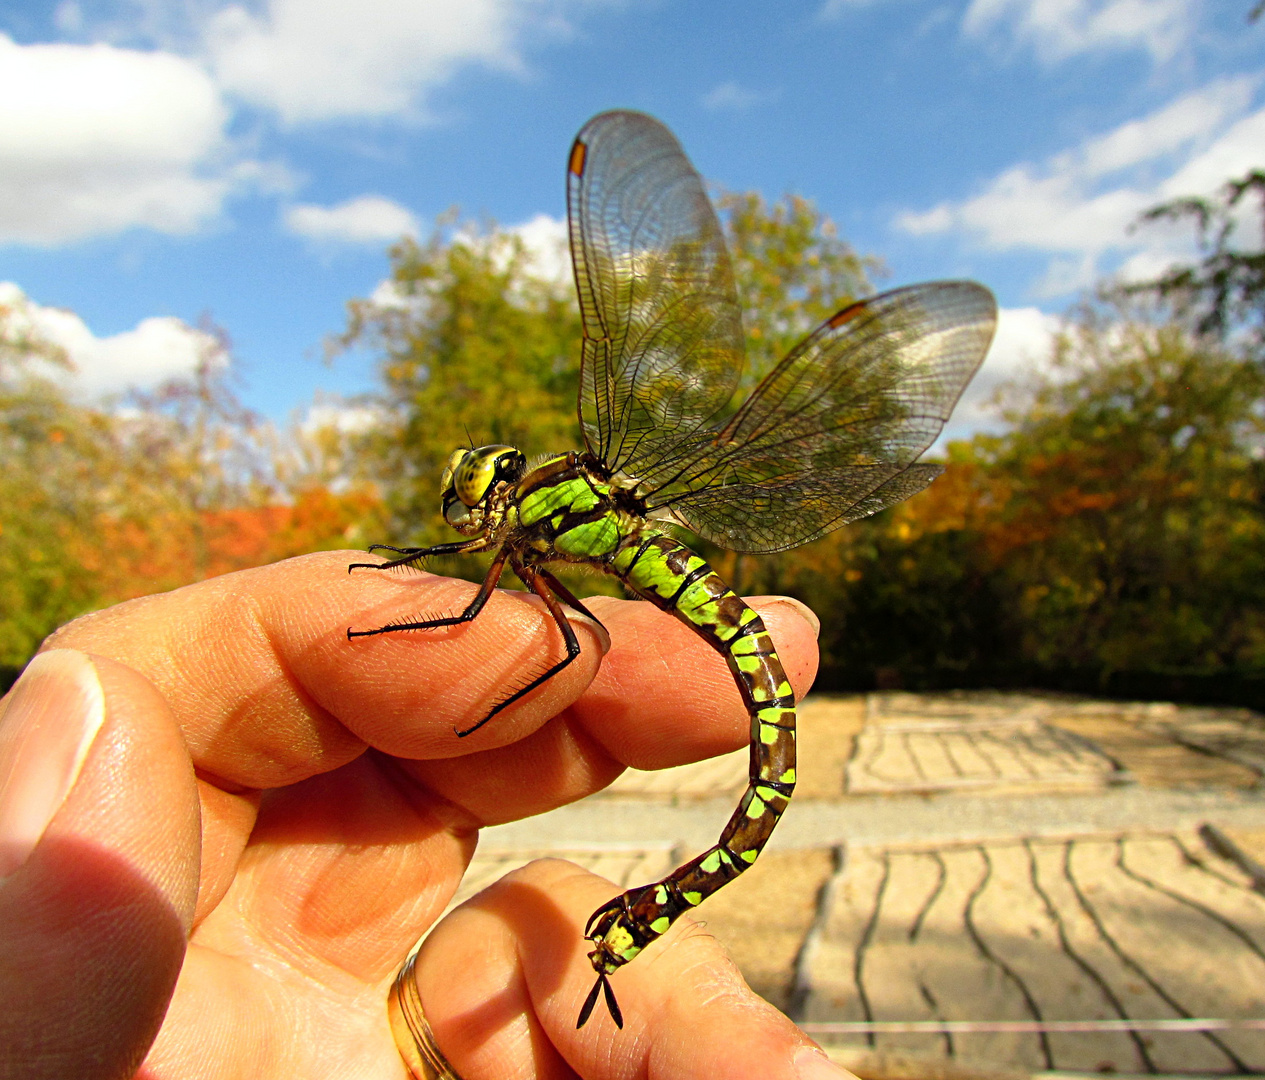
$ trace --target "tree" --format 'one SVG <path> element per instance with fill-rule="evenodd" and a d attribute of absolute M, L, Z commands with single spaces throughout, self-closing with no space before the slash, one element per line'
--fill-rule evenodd
<path fill-rule="evenodd" d="M 99 594 L 97 581 L 81 555 L 93 542 L 100 490 L 111 480 L 111 428 L 103 416 L 70 400 L 61 381 L 73 368 L 64 352 L 37 335 L 21 302 L 0 303 L 0 457 L 5 462 L 0 474 L 0 674 L 16 672 L 50 631 L 94 604 Z"/>
<path fill-rule="evenodd" d="M 5 685 L 55 627 L 93 608 L 320 547 L 361 545 L 367 541 L 357 527 L 379 519 L 381 502 L 367 483 L 331 482 L 323 455 L 330 452 L 324 432 L 295 432 L 286 441 L 241 406 L 232 390 L 232 360 L 223 337 L 211 334 L 196 372 L 147 394 L 130 394 L 119 403 L 80 401 L 70 389 L 73 366 L 63 351 L 42 338 L 22 299 L 0 304 L 0 494 L 0 687 Z"/>
<path fill-rule="evenodd" d="M 1265 436 L 1265 419 L 1259 409 L 1264 377 L 1260 366 L 1171 324 L 1157 325 L 1109 311 L 1087 312 L 1060 338 L 1051 373 L 1015 393 L 1008 414 L 1013 429 L 1001 437 L 976 439 L 972 454 L 987 473 L 996 510 L 982 532 L 991 557 L 1009 582 L 1025 661 L 1041 669 L 1091 669 L 1101 672 L 1174 669 L 1210 671 L 1265 667 L 1265 522 L 1259 449 Z"/>
<path fill-rule="evenodd" d="M 579 316 L 569 285 L 534 273 L 530 255 L 519 237 L 499 230 L 455 230 L 453 216 L 447 215 L 424 245 L 407 239 L 393 248 L 389 294 L 351 302 L 348 327 L 337 347 L 366 342 L 383 350 L 381 411 L 385 421 L 367 436 L 366 448 L 380 463 L 393 520 L 391 534 L 399 543 L 438 536 L 439 475 L 455 447 L 505 442 L 536 454 L 575 447 L 580 444 L 577 413 Z"/>
<path fill-rule="evenodd" d="M 1265 345 L 1265 171 L 1253 170 L 1241 178 L 1227 182 L 1213 198 L 1182 197 L 1149 209 L 1141 218 L 1142 224 L 1161 220 L 1194 222 L 1201 258 L 1197 263 L 1177 266 L 1156 279 L 1125 287 L 1126 294 L 1152 294 L 1172 304 L 1180 315 L 1190 318 L 1199 332 L 1223 339 L 1239 333 L 1261 350 Z M 1243 225 L 1255 217 L 1261 240 L 1246 247 L 1237 242 Z"/>
<path fill-rule="evenodd" d="M 732 261 L 747 339 L 748 377 L 739 393 L 744 393 L 796 344 L 830 315 L 872 291 L 870 277 L 883 272 L 880 260 L 859 255 L 838 236 L 836 226 L 808 200 L 790 193 L 770 206 L 757 192 L 720 192 L 716 200 Z"/>
<path fill-rule="evenodd" d="M 99 577 L 102 593 L 113 601 L 161 590 L 322 548 L 361 546 L 381 527 L 381 499 L 352 452 L 353 436 L 338 425 L 346 410 L 325 409 L 325 422 L 294 423 L 284 434 L 242 405 L 234 390 L 233 360 L 223 335 L 214 334 L 194 371 L 149 393 L 130 393 L 122 410 L 109 413 L 115 436 L 116 475 L 96 526 L 102 540 L 98 554 L 86 556 Z"/>
<path fill-rule="evenodd" d="M 1178 325 L 1147 320 L 1137 310 L 1085 309 L 1069 324 L 1045 373 L 1011 389 L 1006 403 L 1010 430 L 950 445 L 945 475 L 915 498 L 786 556 L 780 585 L 824 612 L 822 683 L 842 688 L 1036 684 L 1105 689 L 1117 673 L 1144 676 L 1253 674 L 1265 668 L 1265 426 L 1261 402 L 1265 371 L 1250 360 Z"/>

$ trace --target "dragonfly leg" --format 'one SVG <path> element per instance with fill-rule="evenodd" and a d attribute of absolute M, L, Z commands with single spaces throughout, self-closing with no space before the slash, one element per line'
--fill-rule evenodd
<path fill-rule="evenodd" d="M 384 544 L 373 544 L 367 549 L 371 552 L 382 550 L 395 552 L 403 557 L 383 563 L 354 563 L 349 565 L 348 572 L 357 569 L 387 570 L 404 565 L 411 565 L 429 557 L 457 554 L 471 553 L 487 549 L 487 540 L 481 537 L 470 541 L 461 541 L 438 545 L 427 548 L 399 548 Z"/>
<path fill-rule="evenodd" d="M 538 575 L 558 597 L 569 606 L 587 617 L 609 632 L 602 622 L 554 576 L 547 571 L 542 569 L 537 571 Z"/>
<path fill-rule="evenodd" d="M 541 597 L 563 636 L 566 647 L 566 656 L 524 685 L 494 705 L 485 717 L 468 729 L 456 731 L 459 737 L 465 737 L 482 727 L 497 714 L 535 689 L 560 672 L 577 658 L 581 651 L 578 639 L 564 613 L 560 602 L 551 585 L 552 576 L 534 568 L 514 563 L 514 571 L 534 593 Z"/>
<path fill-rule="evenodd" d="M 495 556 L 476 595 L 460 615 L 421 620 L 397 622 L 369 630 L 356 631 L 348 628 L 347 635 L 349 639 L 366 636 L 371 636 L 400 631 L 428 630 L 470 622 L 479 614 L 498 582 L 509 554 L 505 548 Z M 398 563 L 389 563 L 382 566 L 392 566 Z M 378 564 L 365 564 L 373 566 Z"/>

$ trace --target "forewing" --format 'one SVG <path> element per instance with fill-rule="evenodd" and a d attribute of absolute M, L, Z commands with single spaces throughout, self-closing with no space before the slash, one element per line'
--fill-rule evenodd
<path fill-rule="evenodd" d="M 601 113 L 584 127 L 573 145 L 568 171 L 568 207 L 571 247 L 583 324 L 580 419 L 588 450 L 617 470 L 637 475 L 640 465 L 677 457 L 729 402 L 741 372 L 744 349 L 739 305 L 721 229 L 701 181 L 671 133 L 659 122 L 638 112 Z"/>
<path fill-rule="evenodd" d="M 939 466 L 914 463 L 937 437 L 962 392 L 987 352 L 996 324 L 996 303 L 988 290 L 972 282 L 939 282 L 891 291 L 840 311 L 800 344 L 770 373 L 736 414 L 670 476 L 660 476 L 648 502 L 717 544 L 737 550 L 759 552 L 782 550 L 813 540 L 849 521 L 872 514 L 921 490 L 940 472 Z"/>

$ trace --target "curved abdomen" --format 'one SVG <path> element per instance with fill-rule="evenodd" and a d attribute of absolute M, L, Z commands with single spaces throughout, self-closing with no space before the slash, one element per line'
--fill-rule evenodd
<path fill-rule="evenodd" d="M 608 971 L 632 959 L 650 941 L 664 932 L 682 912 L 696 905 L 753 864 L 786 807 L 795 785 L 795 697 L 760 615 L 733 592 L 700 556 L 666 535 L 644 531 L 623 541 L 609 566 L 638 593 L 687 624 L 724 655 L 752 721 L 748 788 L 715 845 L 658 883 L 630 891 L 596 912 L 589 925 L 594 943 L 607 942 Z"/>

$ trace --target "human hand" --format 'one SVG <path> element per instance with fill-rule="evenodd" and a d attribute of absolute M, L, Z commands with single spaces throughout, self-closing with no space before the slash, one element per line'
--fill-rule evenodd
<path fill-rule="evenodd" d="M 478 828 L 539 813 L 603 788 L 627 765 L 658 769 L 733 749 L 746 742 L 748 721 L 726 666 L 698 636 L 649 604 L 596 598 L 590 603 L 615 643 L 598 668 L 604 635 L 576 615 L 582 655 L 567 669 L 464 741 L 452 732 L 480 718 L 504 687 L 561 651 L 560 636 L 534 598 L 498 591 L 475 622 L 455 630 L 346 640 L 345 630 L 463 606 L 474 586 L 431 576 L 347 575 L 348 553 L 320 553 L 120 605 L 76 621 L 52 637 L 0 709 L 0 1069 L 0 1076 L 189 1080 L 214 1077 L 405 1078 L 386 1018 L 386 991 L 411 945 L 445 909 L 473 852 Z M 417 985 L 437 1042 L 464 1080 L 498 1077 L 758 1077 L 762 1080 L 841 1076 L 792 1024 L 748 990 L 715 941 L 687 917 L 615 978 L 626 1028 L 595 1020 L 577 1032 L 574 1019 L 593 979 L 581 930 L 589 913 L 619 889 L 567 863 L 546 859 L 514 873 L 448 915 L 430 936 L 417 962 Z M 758 602 L 798 694 L 807 690 L 815 664 L 814 632 L 791 603 Z"/>

